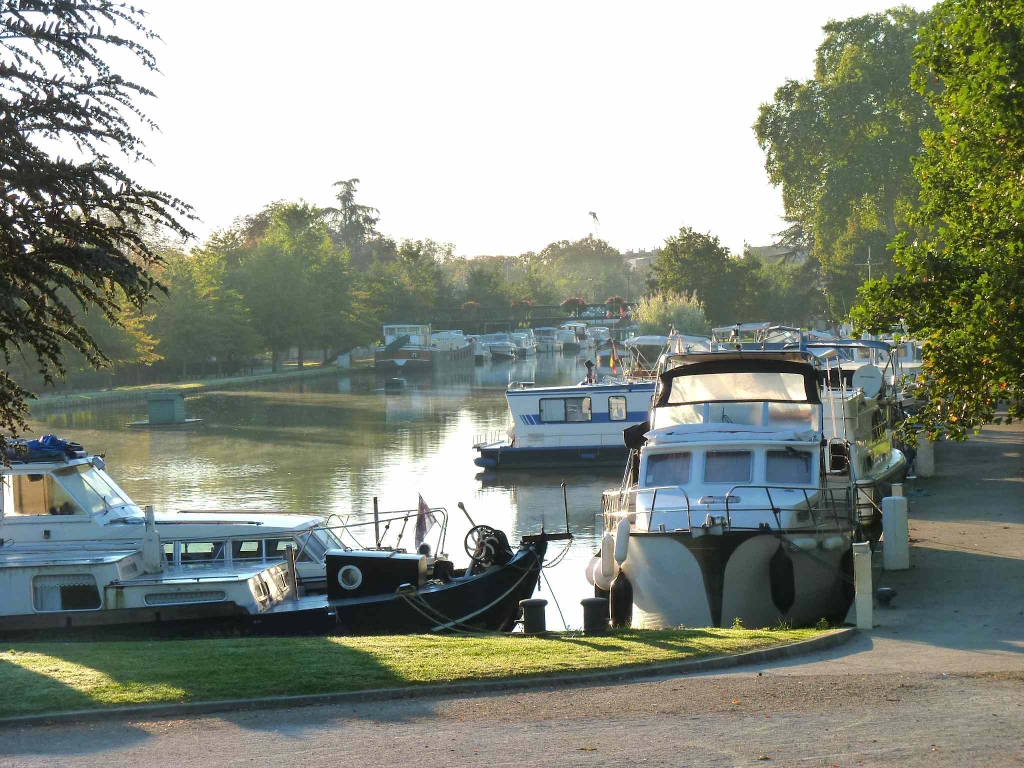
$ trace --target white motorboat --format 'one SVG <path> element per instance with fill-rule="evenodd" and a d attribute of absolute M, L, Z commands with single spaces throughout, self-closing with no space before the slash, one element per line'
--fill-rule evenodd
<path fill-rule="evenodd" d="M 510 334 L 511 339 L 516 346 L 516 356 L 522 358 L 536 356 L 537 350 L 537 344 L 532 329 L 521 329 Z"/>
<path fill-rule="evenodd" d="M 481 336 L 477 335 L 470 335 L 466 337 L 470 342 L 474 357 L 475 362 L 480 363 L 486 363 L 492 361 L 492 355 L 488 346 L 481 340 Z"/>
<path fill-rule="evenodd" d="M 488 347 L 494 361 L 499 361 L 514 360 L 517 355 L 517 347 L 511 337 L 506 333 L 492 333 L 480 337 L 480 341 Z"/>
<path fill-rule="evenodd" d="M 905 459 L 891 444 L 891 434 L 873 418 L 872 404 L 863 390 L 832 385 L 830 372 L 805 350 L 738 351 L 664 355 L 649 420 L 626 433 L 631 451 L 622 488 L 604 494 L 605 531 L 601 552 L 588 566 L 587 575 L 598 590 L 610 594 L 613 620 L 645 627 L 690 626 L 729 626 L 738 620 L 746 627 L 843 621 L 852 600 L 852 542 L 866 524 L 873 525 L 877 502 L 905 469 Z"/>
<path fill-rule="evenodd" d="M 552 327 L 540 327 L 533 330 L 537 345 L 537 351 L 540 353 L 561 353 L 563 346 L 563 342 L 557 336 L 558 330 Z"/>
<path fill-rule="evenodd" d="M 575 337 L 575 347 L 566 346 L 563 342 L 563 348 L 571 348 L 582 351 L 587 351 L 594 348 L 594 338 L 590 335 L 587 324 L 580 322 L 569 322 L 561 325 L 560 328 L 566 331 L 571 331 Z"/>
<path fill-rule="evenodd" d="M 511 469 L 578 466 L 620 466 L 628 452 L 623 442 L 623 429 L 645 420 L 654 389 L 653 382 L 614 381 L 610 382 L 557 387 L 536 387 L 530 382 L 513 382 L 506 393 L 511 425 L 504 434 L 482 435 L 474 438 L 474 446 L 480 455 L 474 460 L 478 466 L 488 469 L 506 468 Z"/>
<path fill-rule="evenodd" d="M 555 329 L 555 338 L 557 342 L 561 344 L 561 350 L 564 352 L 574 352 L 579 350 L 579 342 L 577 338 L 575 330 L 563 327 Z"/>
<path fill-rule="evenodd" d="M 1 472 L 4 493 L 0 505 L 0 537 L 6 546 L 44 544 L 71 548 L 98 543 L 126 549 L 141 542 L 145 519 L 144 511 L 116 483 L 106 471 L 104 459 L 95 455 L 68 455 L 56 449 L 35 449 L 19 459 L 16 455 Z M 297 578 L 308 592 L 324 589 L 323 554 L 329 549 L 345 546 L 321 516 L 254 510 L 189 510 L 176 512 L 160 511 L 154 520 L 168 565 L 179 566 L 194 564 L 280 564 L 285 560 L 287 547 L 295 549 Z M 61 441 L 49 440 L 58 447 Z"/>

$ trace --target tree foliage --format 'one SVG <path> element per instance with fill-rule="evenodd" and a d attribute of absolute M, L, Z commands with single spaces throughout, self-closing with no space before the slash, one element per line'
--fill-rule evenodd
<path fill-rule="evenodd" d="M 0 275 L 0 344 L 9 365 L 12 353 L 30 350 L 46 382 L 65 372 L 64 354 L 70 347 L 96 366 L 108 361 L 78 310 L 94 309 L 115 326 L 124 321 L 126 305 L 140 310 L 158 286 L 150 270 L 160 260 L 143 233 L 153 227 L 188 235 L 177 219 L 190 215 L 187 207 L 172 196 L 139 186 L 118 163 L 143 158 L 143 144 L 136 132 L 138 124 L 155 127 L 135 105 L 138 99 L 152 94 L 144 87 L 122 77 L 108 61 L 126 55 L 148 70 L 156 70 L 155 58 L 146 45 L 156 37 L 141 21 L 141 11 L 110 0 L 39 0 L 31 3 L 8 0 L 0 4 Z M 24 427 L 27 392 L 5 372 L 0 373 L 0 427 L 12 432 Z"/>
<path fill-rule="evenodd" d="M 818 49 L 814 77 L 806 81 L 789 80 L 776 91 L 773 102 L 762 105 L 754 130 L 767 159 L 765 164 L 771 183 L 781 186 L 786 217 L 800 226 L 810 245 L 810 254 L 820 263 L 833 317 L 846 316 L 858 285 L 866 275 L 866 262 L 870 246 L 873 275 L 893 273 L 893 265 L 884 247 L 896 234 L 909 228 L 908 216 L 918 199 L 918 184 L 911 161 L 921 148 L 920 130 L 935 127 L 935 118 L 926 99 L 909 85 L 917 34 L 928 15 L 901 6 L 886 12 L 826 23 L 824 40 Z"/>
<path fill-rule="evenodd" d="M 669 293 L 659 293 L 652 296 L 643 298 L 633 310 L 633 318 L 639 324 L 641 334 L 666 335 L 672 328 L 678 333 L 688 335 L 705 335 L 709 330 L 704 306 L 696 295 Z"/>
<path fill-rule="evenodd" d="M 934 7 L 932 21 L 923 33 L 913 84 L 934 109 L 942 128 L 924 135 L 925 151 L 914 167 L 921 184 L 921 207 L 914 224 L 926 235 L 917 239 L 902 235 L 896 240 L 895 259 L 906 273 L 869 283 L 862 290 L 854 318 L 861 327 L 878 330 L 903 321 L 910 336 L 925 341 L 923 371 L 916 388 L 925 405 L 919 416 L 932 439 L 943 433 L 962 440 L 969 430 L 993 420 L 1000 405 L 1007 405 L 1009 419 L 1024 417 L 1024 174 L 1024 6 L 1017 0 L 947 0 Z"/>

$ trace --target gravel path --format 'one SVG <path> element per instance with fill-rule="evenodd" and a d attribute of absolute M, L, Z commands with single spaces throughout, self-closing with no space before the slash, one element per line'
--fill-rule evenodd
<path fill-rule="evenodd" d="M 880 582 L 899 590 L 893 608 L 875 610 L 876 628 L 837 649 L 801 659 L 737 671 L 622 684 L 471 697 L 231 714 L 165 722 L 10 729 L 0 732 L 0 766 L 127 766 L 146 765 L 217 766 L 262 765 L 318 767 L 432 765 L 651 765 L 686 766 L 781 765 L 838 766 L 906 765 L 993 766 L 1024 763 L 1024 428 L 990 427 L 967 444 L 937 446 L 938 477 L 917 483 L 929 495 L 911 498 L 912 571 L 880 574 Z"/>

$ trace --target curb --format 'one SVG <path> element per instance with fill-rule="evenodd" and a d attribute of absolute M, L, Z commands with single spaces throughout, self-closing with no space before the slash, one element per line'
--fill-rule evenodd
<path fill-rule="evenodd" d="M 0 728 L 52 724 L 69 724 L 86 722 L 167 719 L 239 710 L 262 710 L 297 707 L 377 702 L 419 698 L 485 694 L 495 692 L 614 682 L 727 669 L 745 665 L 775 661 L 833 648 L 850 640 L 858 631 L 854 628 L 842 628 L 808 640 L 731 655 L 717 656 L 687 661 L 660 663 L 595 672 L 570 673 L 547 677 L 534 676 L 475 682 L 448 683 L 333 693 L 218 700 L 204 702 L 148 705 L 70 711 L 60 713 L 0 718 Z"/>

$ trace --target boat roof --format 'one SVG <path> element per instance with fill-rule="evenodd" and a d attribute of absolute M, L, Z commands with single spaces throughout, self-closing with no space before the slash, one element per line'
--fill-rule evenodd
<path fill-rule="evenodd" d="M 669 342 L 669 336 L 648 335 L 642 336 L 632 337 L 627 339 L 622 342 L 625 346 L 630 347 L 640 345 L 659 345 L 666 346 Z"/>
<path fill-rule="evenodd" d="M 651 446 L 682 443 L 735 442 L 784 442 L 817 443 L 822 436 L 817 431 L 809 429 L 776 428 L 769 426 L 721 423 L 700 423 L 702 424 L 672 425 L 651 430 L 644 435 Z"/>
<path fill-rule="evenodd" d="M 597 383 L 556 386 L 511 388 L 506 391 L 506 396 L 511 397 L 529 395 L 537 396 L 564 395 L 581 395 L 605 392 L 609 393 L 639 391 L 654 391 L 654 381 L 641 381 L 637 382 Z"/>

